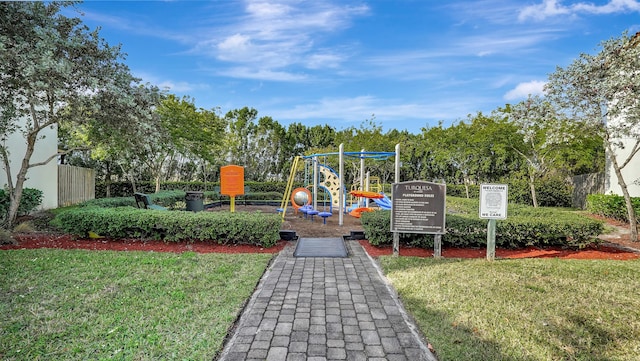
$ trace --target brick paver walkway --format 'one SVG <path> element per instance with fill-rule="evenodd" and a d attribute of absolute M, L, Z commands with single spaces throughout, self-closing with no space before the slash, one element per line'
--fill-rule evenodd
<path fill-rule="evenodd" d="M 293 258 L 294 242 L 288 245 L 276 258 L 265 274 L 242 315 L 238 325 L 218 359 L 227 361 L 236 360 L 261 360 L 278 361 L 301 360 L 436 360 L 426 346 L 424 341 L 398 301 L 394 293 L 383 279 L 377 266 L 357 241 L 346 241 L 350 258 Z"/>

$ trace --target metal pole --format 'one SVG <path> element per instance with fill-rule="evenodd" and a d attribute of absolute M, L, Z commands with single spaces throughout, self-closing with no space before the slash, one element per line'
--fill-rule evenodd
<path fill-rule="evenodd" d="M 363 191 L 368 190 L 365 187 L 364 171 L 365 169 L 365 158 L 364 160 L 363 153 L 365 152 L 365 148 L 361 149 L 360 160 L 360 185 L 361 185 L 360 189 Z M 361 201 L 362 200 L 358 199 L 358 206 L 361 206 Z M 368 205 L 365 200 L 365 206 L 368 206 Z"/>
<path fill-rule="evenodd" d="M 495 259 L 495 248 L 496 226 L 496 219 L 489 219 L 487 229 L 487 260 L 492 261 Z"/>
<path fill-rule="evenodd" d="M 318 185 L 319 172 L 318 171 L 319 168 L 317 156 L 314 156 L 313 159 L 313 209 L 317 210 L 318 209 L 317 205 Z"/>
<path fill-rule="evenodd" d="M 395 149 L 395 183 L 400 183 L 400 144 L 396 144 Z M 399 256 L 399 232 L 393 232 L 393 256 Z"/>
<path fill-rule="evenodd" d="M 345 198 L 344 191 L 344 144 L 341 143 L 339 147 L 339 184 L 340 182 L 339 189 L 339 225 L 342 226 L 344 222 L 344 196 Z"/>
<path fill-rule="evenodd" d="M 366 173 L 365 182 L 365 186 L 364 191 L 369 191 L 370 177 L 370 173 L 368 170 Z M 365 207 L 369 207 L 369 202 L 370 202 L 369 198 L 365 198 L 364 201 L 364 205 Z"/>

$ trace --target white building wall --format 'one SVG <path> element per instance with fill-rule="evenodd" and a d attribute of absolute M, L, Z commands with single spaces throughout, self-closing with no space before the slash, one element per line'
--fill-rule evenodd
<path fill-rule="evenodd" d="M 636 153 L 635 157 L 622 170 L 623 177 L 628 188 L 629 193 L 631 197 L 640 197 L 640 153 Z M 605 185 L 605 194 L 613 194 L 622 195 L 622 190 L 618 183 L 618 179 L 616 175 L 611 161 L 607 160 L 607 181 Z M 624 149 L 617 148 L 617 156 L 618 164 L 622 164 L 628 157 L 635 143 L 635 139 L 623 139 Z"/>
<path fill-rule="evenodd" d="M 38 189 L 43 192 L 43 199 L 40 209 L 50 209 L 58 207 L 58 185 L 57 160 L 54 159 L 45 165 L 32 168 L 27 171 L 27 178 L 24 187 Z M 36 144 L 34 152 L 29 163 L 36 163 L 44 161 L 53 155 L 57 153 L 57 126 L 45 129 L 41 133 L 45 138 L 40 137 Z M 7 143 L 7 148 L 10 153 L 11 171 L 14 186 L 26 149 L 26 141 L 21 133 L 17 132 L 9 136 Z M 7 175 L 3 166 L 0 173 L 0 186 L 7 187 Z"/>

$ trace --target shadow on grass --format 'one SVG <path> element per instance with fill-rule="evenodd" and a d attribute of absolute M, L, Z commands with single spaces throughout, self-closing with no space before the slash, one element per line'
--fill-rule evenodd
<path fill-rule="evenodd" d="M 403 297 L 402 301 L 417 321 L 419 327 L 433 347 L 439 361 L 456 361 L 460 360 L 471 361 L 534 361 L 539 359 L 520 354 L 516 356 L 505 354 L 497 343 L 483 339 L 479 335 L 479 330 L 456 322 L 446 313 L 432 309 L 420 299 Z"/>

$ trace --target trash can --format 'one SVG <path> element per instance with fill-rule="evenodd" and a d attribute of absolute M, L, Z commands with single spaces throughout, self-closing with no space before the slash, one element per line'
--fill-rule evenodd
<path fill-rule="evenodd" d="M 196 212 L 204 210 L 203 198 L 204 200 L 204 192 L 187 191 L 185 197 L 186 206 L 186 210 Z"/>

